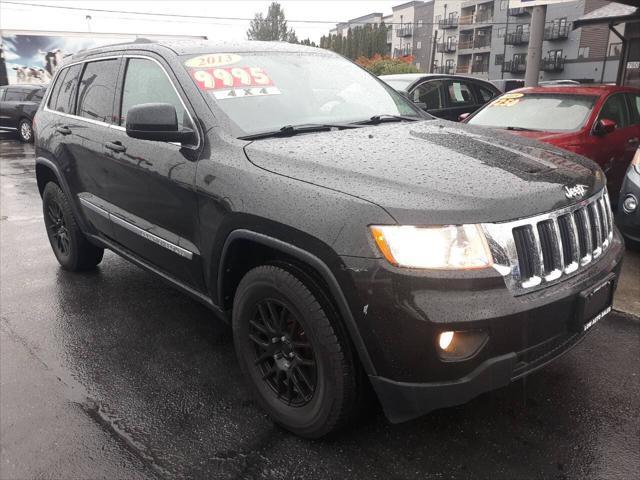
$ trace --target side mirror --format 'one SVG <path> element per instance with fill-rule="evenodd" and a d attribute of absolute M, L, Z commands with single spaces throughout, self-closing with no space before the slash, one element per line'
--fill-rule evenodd
<path fill-rule="evenodd" d="M 599 120 L 598 120 L 594 127 L 593 134 L 601 136 L 611 133 L 616 129 L 616 125 L 615 121 L 608 119 L 604 118 Z"/>
<path fill-rule="evenodd" d="M 194 136 L 193 130 L 186 128 L 179 131 L 176 110 L 174 106 L 166 103 L 147 103 L 137 105 L 130 108 L 127 113 L 126 124 L 126 132 L 128 136 L 139 139 L 169 142 L 184 142 L 192 140 Z"/>
<path fill-rule="evenodd" d="M 468 112 L 464 113 L 463 113 L 458 116 L 458 122 L 463 122 L 469 117 L 470 113 Z"/>

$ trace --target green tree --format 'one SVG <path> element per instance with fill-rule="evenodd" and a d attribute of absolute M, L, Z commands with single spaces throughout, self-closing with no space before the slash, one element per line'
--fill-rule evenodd
<path fill-rule="evenodd" d="M 250 27 L 247 31 L 247 38 L 250 40 L 275 41 L 284 41 L 292 43 L 299 43 L 294 29 L 288 27 L 284 11 L 278 2 L 272 2 L 268 8 L 266 17 L 260 12 L 255 14 L 254 18 L 250 23 Z"/>

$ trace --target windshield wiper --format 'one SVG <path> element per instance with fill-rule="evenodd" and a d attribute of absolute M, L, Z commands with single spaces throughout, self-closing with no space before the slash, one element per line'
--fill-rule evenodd
<path fill-rule="evenodd" d="M 515 131 L 539 131 L 541 130 L 528 128 L 523 127 L 511 126 L 505 126 L 507 127 L 502 127 L 506 129 L 506 130 Z"/>
<path fill-rule="evenodd" d="M 359 125 L 349 124 L 303 124 L 301 125 L 286 125 L 277 130 L 264 132 L 243 136 L 237 138 L 244 140 L 250 140 L 274 137 L 283 137 L 295 135 L 301 133 L 307 133 L 345 129 L 359 128 Z"/>
<path fill-rule="evenodd" d="M 419 117 L 413 117 L 400 115 L 384 114 L 379 115 L 375 115 L 366 120 L 361 121 L 353 122 L 353 124 L 362 125 L 376 125 L 383 122 L 392 121 L 416 121 L 420 119 Z"/>

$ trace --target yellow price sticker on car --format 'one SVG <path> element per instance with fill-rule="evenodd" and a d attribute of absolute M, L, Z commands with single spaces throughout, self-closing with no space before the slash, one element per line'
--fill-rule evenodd
<path fill-rule="evenodd" d="M 203 55 L 189 59 L 185 63 L 186 67 L 199 68 L 209 68 L 230 65 L 237 63 L 243 58 L 240 55 L 228 53 L 217 53 L 215 54 L 211 54 Z"/>
<path fill-rule="evenodd" d="M 500 97 L 493 102 L 491 106 L 506 106 L 508 107 L 517 104 L 524 95 L 521 93 L 515 93 L 511 94 L 506 94 Z"/>

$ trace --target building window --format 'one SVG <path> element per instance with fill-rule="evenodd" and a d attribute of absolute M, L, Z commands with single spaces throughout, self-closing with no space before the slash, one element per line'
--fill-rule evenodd
<path fill-rule="evenodd" d="M 508 7 L 508 0 L 501 0 L 500 5 L 500 10 L 506 10 Z"/>
<path fill-rule="evenodd" d="M 418 27 L 422 27 L 423 26 L 423 22 L 422 20 L 418 20 L 417 25 Z"/>
<path fill-rule="evenodd" d="M 504 61 L 504 54 L 496 54 L 495 57 L 495 65 L 502 65 Z"/>
<path fill-rule="evenodd" d="M 578 58 L 584 59 L 585 58 L 589 58 L 589 54 L 590 48 L 588 47 L 580 47 L 578 51 Z"/>
<path fill-rule="evenodd" d="M 502 38 L 505 37 L 506 28 L 504 27 L 500 27 L 499 29 L 498 27 L 497 36 L 498 38 Z"/>
<path fill-rule="evenodd" d="M 621 53 L 622 47 L 622 43 L 612 43 L 609 47 L 609 49 L 608 56 L 612 56 L 618 58 L 619 58 Z"/>
<path fill-rule="evenodd" d="M 416 44 L 416 49 L 421 49 L 421 41 L 418 41 Z"/>

